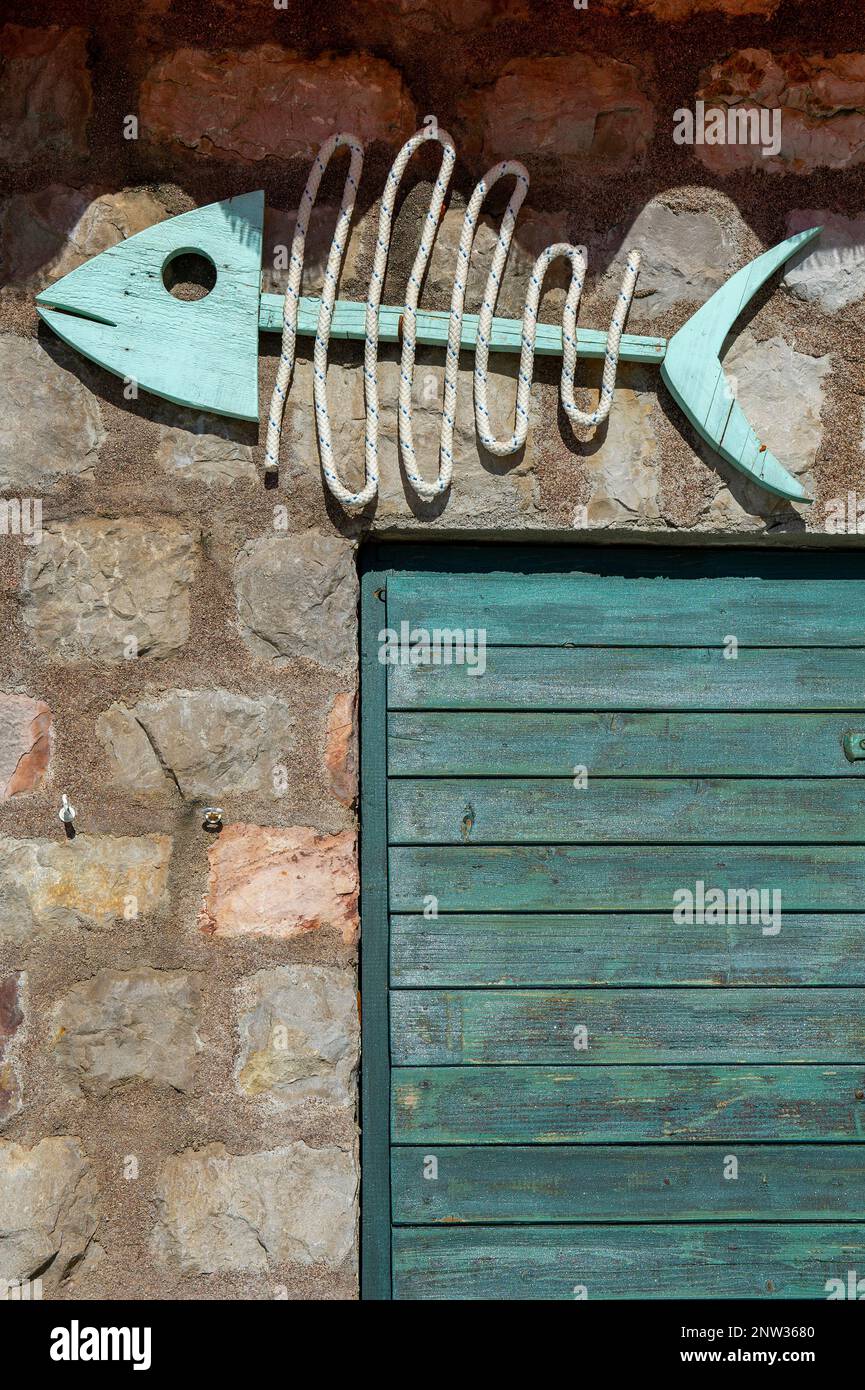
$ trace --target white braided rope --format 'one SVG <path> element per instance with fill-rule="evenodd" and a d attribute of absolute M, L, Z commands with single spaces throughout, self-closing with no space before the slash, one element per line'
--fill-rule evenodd
<path fill-rule="evenodd" d="M 427 140 L 434 139 L 442 145 L 442 160 L 426 215 L 417 253 L 410 273 L 402 324 L 402 345 L 398 397 L 398 433 L 407 479 L 419 496 L 428 497 L 435 494 L 418 474 L 412 431 L 412 391 L 416 344 L 416 313 L 424 275 L 433 247 L 444 201 L 456 159 L 454 143 L 446 131 L 433 127 L 425 127 L 406 142 L 397 156 L 389 174 L 382 203 L 367 313 L 365 359 L 364 363 L 367 416 L 366 447 L 367 489 L 373 476 L 377 489 L 378 470 L 377 447 L 378 411 L 377 359 L 378 353 L 378 308 L 383 287 L 392 227 L 394 199 L 405 168 L 417 148 Z M 375 312 L 370 323 L 370 312 L 375 292 Z"/>
<path fill-rule="evenodd" d="M 329 138 L 318 152 L 306 184 L 298 211 L 290 259 L 288 283 L 283 306 L 283 329 L 280 359 L 269 411 L 265 453 L 266 470 L 277 470 L 283 417 L 295 361 L 297 318 L 308 224 L 323 175 L 335 150 L 344 146 L 350 149 L 350 163 L 344 186 L 339 215 L 325 270 L 325 281 L 320 306 L 314 353 L 316 416 L 324 422 L 327 451 L 331 452 L 329 422 L 325 390 L 327 352 L 339 274 L 348 240 L 348 235 L 363 164 L 363 146 L 352 134 L 338 133 Z M 319 399 L 318 368 L 322 372 L 321 405 Z M 320 426 L 318 439 L 323 442 Z"/>
<path fill-rule="evenodd" d="M 493 317 L 518 213 L 530 185 L 525 166 L 510 160 L 493 167 L 477 184 L 466 210 L 458 251 L 448 329 L 438 475 L 434 481 L 423 480 L 418 471 L 412 428 L 412 391 L 416 349 L 417 305 L 456 157 L 454 143 L 448 133 L 428 126 L 405 142 L 391 167 L 382 201 L 365 316 L 364 387 L 366 412 L 364 485 L 358 493 L 348 490 L 339 478 L 334 461 L 326 389 L 327 356 L 334 302 L 363 160 L 361 143 L 353 135 L 335 135 L 321 147 L 307 183 L 297 220 L 284 308 L 282 352 L 268 420 L 266 467 L 277 467 L 282 418 L 295 357 L 297 312 L 307 227 L 321 178 L 334 150 L 344 144 L 351 149 L 351 162 L 326 271 L 314 348 L 315 417 L 323 472 L 330 491 L 346 508 L 362 509 L 378 492 L 378 318 L 391 239 L 395 197 L 408 162 L 421 144 L 433 138 L 443 146 L 442 159 L 406 292 L 398 397 L 399 442 L 407 479 L 416 495 L 427 502 L 446 491 L 452 480 L 458 370 L 464 304 L 472 249 L 482 206 L 491 188 L 502 178 L 511 175 L 517 182 L 504 213 L 479 313 L 474 380 L 475 423 L 479 438 L 488 451 L 499 456 L 511 455 L 525 445 L 540 295 L 547 268 L 559 257 L 571 261 L 571 278 L 563 311 L 561 397 L 564 410 L 574 423 L 593 429 L 608 416 L 612 402 L 622 334 L 640 266 L 639 252 L 629 253 L 607 339 L 599 401 L 594 411 L 580 411 L 573 396 L 577 354 L 577 315 L 587 269 L 583 250 L 565 242 L 549 246 L 538 256 L 532 271 L 523 315 L 514 430 L 509 439 L 498 439 L 492 434 L 487 399 L 487 374 Z"/>
<path fill-rule="evenodd" d="M 613 399 L 622 332 L 633 295 L 640 266 L 640 252 L 632 251 L 628 256 L 619 295 L 608 332 L 599 401 L 595 410 L 586 413 L 577 407 L 574 397 L 574 380 L 577 358 L 577 316 L 586 273 L 586 261 L 583 249 L 567 243 L 554 243 L 540 253 L 532 269 L 523 315 L 514 430 L 509 439 L 497 439 L 492 435 L 487 399 L 487 374 L 494 313 L 519 209 L 529 188 L 529 175 L 522 164 L 508 160 L 488 172 L 478 184 L 467 209 L 460 249 L 460 263 L 467 267 L 481 205 L 490 189 L 500 179 L 511 174 L 518 180 L 503 217 L 479 314 L 474 377 L 475 424 L 479 438 L 487 451 L 497 456 L 508 456 L 524 446 L 529 422 L 528 406 L 533 372 L 539 298 L 547 271 L 555 259 L 564 258 L 571 262 L 571 277 L 562 316 L 562 370 L 560 391 L 563 408 L 572 422 L 593 429 L 608 416 Z"/>

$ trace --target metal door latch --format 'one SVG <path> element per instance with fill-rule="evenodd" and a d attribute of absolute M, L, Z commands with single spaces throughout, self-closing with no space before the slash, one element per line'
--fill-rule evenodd
<path fill-rule="evenodd" d="M 865 732 L 859 731 L 848 731 L 843 738 L 843 748 L 846 758 L 851 762 L 859 760 L 865 760 Z"/>

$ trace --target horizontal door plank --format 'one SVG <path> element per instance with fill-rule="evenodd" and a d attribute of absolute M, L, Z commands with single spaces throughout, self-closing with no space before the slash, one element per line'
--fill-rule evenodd
<path fill-rule="evenodd" d="M 442 914 L 437 918 L 397 914 L 391 916 L 390 980 L 394 987 L 616 985 L 801 985 L 865 985 L 865 914 L 784 913 L 781 933 L 771 938 L 749 923 L 717 925 L 675 925 L 669 913 L 497 914 Z"/>
<path fill-rule="evenodd" d="M 397 630 L 403 622 L 411 629 L 484 629 L 489 645 L 720 645 L 728 635 L 735 635 L 742 646 L 862 646 L 865 633 L 859 615 L 865 606 L 865 579 L 781 579 L 755 576 L 678 578 L 581 574 L 458 574 L 442 572 L 434 575 L 402 574 L 388 582 L 388 623 Z"/>
<path fill-rule="evenodd" d="M 502 1226 L 396 1227 L 393 1232 L 393 1297 L 409 1299 L 596 1299 L 826 1299 L 828 1280 L 847 1280 L 847 1270 L 861 1270 L 865 1261 L 865 1228 L 861 1225 L 736 1224 L 700 1226 Z M 706 1343 L 694 1341 L 695 1348 L 704 1349 Z"/>
<path fill-rule="evenodd" d="M 392 1072 L 392 1141 L 415 1144 L 676 1142 L 865 1140 L 865 1099 L 857 1099 L 865 1087 L 865 1064 L 857 1066 L 592 1066 L 494 1066 L 394 1068 Z"/>
<path fill-rule="evenodd" d="M 431 896 L 437 900 L 438 911 L 538 911 L 621 910 L 673 911 L 680 889 L 695 894 L 697 882 L 725 892 L 761 891 L 767 894 L 764 905 L 771 910 L 773 892 L 779 892 L 783 932 L 783 911 L 849 910 L 865 901 L 865 855 L 855 846 L 821 844 L 784 846 L 603 845 L 597 846 L 393 846 L 389 852 L 391 909 L 397 912 L 423 912 Z M 775 930 L 766 917 L 766 932 Z"/>
<path fill-rule="evenodd" d="M 865 793 L 856 779 L 601 778 L 590 775 L 575 787 L 573 778 L 446 778 L 390 779 L 388 789 L 388 836 L 392 844 L 439 844 L 663 842 L 811 843 L 819 841 L 861 843 L 865 840 Z"/>
<path fill-rule="evenodd" d="M 634 545 L 620 546 L 579 545 L 573 536 L 566 545 L 454 542 L 440 548 L 422 542 L 382 542 L 374 547 L 382 568 L 390 569 L 389 584 L 397 574 L 422 577 L 424 583 L 435 583 L 441 575 L 465 575 L 476 577 L 495 575 L 524 576 L 530 573 L 553 575 L 619 576 L 627 578 L 662 578 L 681 581 L 709 578 L 754 577 L 803 581 L 819 579 L 829 582 L 862 579 L 861 553 L 855 550 L 796 550 L 759 546 L 727 547 Z"/>
<path fill-rule="evenodd" d="M 743 649 L 735 660 L 725 658 L 721 648 L 489 648 L 484 670 L 464 664 L 394 665 L 388 666 L 388 700 L 390 709 L 414 708 L 624 710 L 862 710 L 865 705 L 865 651 L 830 649 Z"/>
<path fill-rule="evenodd" d="M 433 1153 L 414 1147 L 394 1147 L 391 1165 L 394 1222 L 414 1224 L 481 1222 L 493 1223 L 746 1221 L 780 1219 L 785 1221 L 862 1220 L 865 1209 L 865 1163 L 859 1145 L 736 1145 L 734 1178 L 726 1146 L 443 1146 Z M 430 1156 L 436 1158 L 435 1178 L 430 1177 Z"/>
<path fill-rule="evenodd" d="M 516 712 L 434 710 L 394 712 L 389 717 L 389 771 L 392 776 L 572 776 L 575 766 L 586 766 L 595 776 L 772 776 L 865 777 L 865 760 L 850 764 L 843 752 L 843 736 L 852 729 L 865 728 L 865 716 L 858 720 L 842 714 L 752 713 L 571 713 L 527 710 Z"/>
<path fill-rule="evenodd" d="M 391 995 L 391 1053 L 393 1064 L 421 1066 L 492 1063 L 573 1064 L 743 1063 L 823 1062 L 865 1064 L 865 991 L 852 989 L 729 989 L 723 990 L 683 989 L 543 990 L 402 990 Z"/>

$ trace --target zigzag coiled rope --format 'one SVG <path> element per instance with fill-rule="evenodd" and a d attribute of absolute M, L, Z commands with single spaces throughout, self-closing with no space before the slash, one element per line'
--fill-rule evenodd
<path fill-rule="evenodd" d="M 405 142 L 390 169 L 382 202 L 365 317 L 364 385 L 365 395 L 365 484 L 359 492 L 351 492 L 338 476 L 332 444 L 326 382 L 328 346 L 339 278 L 363 164 L 363 147 L 355 135 L 342 133 L 332 136 L 318 151 L 301 200 L 290 258 L 288 284 L 284 300 L 282 349 L 269 413 L 266 443 L 266 468 L 277 469 L 283 416 L 295 360 L 297 318 L 308 224 L 323 175 L 334 152 L 342 146 L 350 150 L 350 163 L 325 273 L 313 357 L 315 415 L 322 469 L 330 491 L 346 508 L 360 509 L 376 496 L 378 488 L 378 317 L 391 238 L 395 199 L 405 168 L 419 146 L 432 138 L 442 144 L 442 159 L 406 292 L 399 385 L 398 438 L 408 481 L 418 497 L 429 502 L 447 490 L 451 482 L 459 355 L 465 295 L 472 249 L 482 206 L 491 188 L 503 177 L 512 176 L 517 180 L 502 220 L 479 315 L 474 376 L 475 429 L 486 450 L 505 457 L 519 450 L 526 440 L 539 299 L 545 274 L 554 260 L 565 257 L 571 264 L 571 276 L 562 318 L 563 360 L 560 388 L 563 409 L 575 424 L 593 429 L 608 416 L 613 398 L 620 342 L 640 266 L 639 252 L 630 251 L 608 333 L 599 402 L 593 412 L 580 411 L 574 400 L 577 334 L 576 320 L 586 272 L 583 250 L 567 243 L 550 244 L 537 258 L 532 271 L 524 309 L 514 431 L 508 439 L 493 436 L 487 401 L 487 369 L 493 316 L 518 213 L 529 188 L 529 176 L 523 164 L 509 160 L 496 165 L 478 182 L 466 210 L 457 257 L 448 330 L 438 476 L 433 482 L 420 477 L 413 441 L 412 389 L 416 344 L 416 310 L 456 157 L 453 141 L 445 131 L 427 126 Z"/>

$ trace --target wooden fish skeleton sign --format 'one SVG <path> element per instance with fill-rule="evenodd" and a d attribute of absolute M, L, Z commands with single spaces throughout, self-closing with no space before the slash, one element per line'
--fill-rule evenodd
<path fill-rule="evenodd" d="M 392 170 L 383 205 L 378 247 L 385 253 L 366 305 L 334 299 L 344 243 L 332 250 L 322 300 L 299 296 L 307 217 L 330 154 L 342 144 L 351 147 L 353 160 L 335 237 L 346 239 L 363 152 L 354 136 L 334 136 L 320 152 L 305 192 L 292 253 L 294 299 L 260 291 L 264 192 L 249 193 L 182 214 L 136 234 L 75 269 L 36 297 L 39 314 L 58 336 L 94 362 L 151 393 L 184 406 L 246 420 L 258 420 L 258 332 L 282 332 L 286 383 L 293 367 L 295 334 L 315 336 L 317 353 L 332 338 L 366 339 L 367 436 L 368 474 L 370 424 L 377 426 L 377 391 L 370 411 L 369 350 L 373 339 L 373 378 L 378 342 L 401 342 L 406 322 L 411 328 L 409 388 L 415 343 L 443 346 L 454 360 L 461 349 L 487 352 L 521 352 L 521 383 L 527 359 L 529 388 L 533 353 L 563 357 L 563 403 L 568 356 L 600 359 L 615 372 L 616 360 L 660 365 L 662 380 L 695 429 L 716 453 L 767 491 L 795 502 L 810 502 L 799 483 L 759 439 L 736 400 L 721 366 L 720 351 L 736 319 L 768 278 L 821 232 L 818 226 L 792 236 L 735 273 L 669 340 L 620 333 L 631 296 L 625 296 L 612 358 L 610 333 L 574 327 L 585 264 L 577 247 L 549 247 L 536 264 L 532 286 L 555 255 L 567 255 L 572 264 L 572 337 L 566 312 L 562 326 L 514 320 L 492 317 L 499 281 L 492 272 L 481 315 L 461 313 L 468 264 L 456 267 L 459 313 L 417 310 L 417 300 L 454 157 L 452 141 L 443 131 L 424 129 L 405 144 Z M 405 164 L 419 143 L 436 138 L 446 151 L 440 175 L 412 274 L 406 307 L 380 305 L 395 190 Z M 164 274 L 171 261 L 193 251 L 211 262 L 216 278 L 212 291 L 196 301 L 179 301 L 165 287 Z M 522 181 L 506 212 L 497 250 L 503 266 L 517 210 L 529 183 L 523 166 L 509 161 L 493 169 L 478 186 L 467 215 L 464 258 L 473 240 L 472 213 L 497 177 L 513 174 Z M 338 486 L 323 454 L 322 462 L 333 491 L 348 505 L 363 505 L 374 493 L 374 487 L 353 495 Z M 401 402 L 400 439 L 405 424 L 410 438 L 411 393 Z M 278 436 L 285 391 L 268 423 Z M 321 396 L 316 395 L 317 425 L 321 425 Z M 510 444 L 494 451 L 514 452 L 516 431 Z M 640 258 L 627 267 L 635 281 Z M 437 488 L 442 492 L 450 481 L 449 471 Z M 447 377 L 444 418 L 449 419 Z"/>

